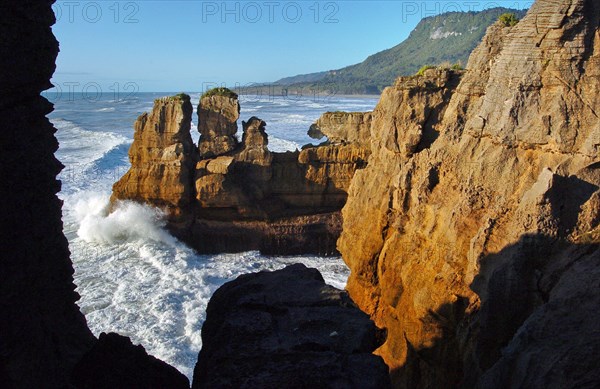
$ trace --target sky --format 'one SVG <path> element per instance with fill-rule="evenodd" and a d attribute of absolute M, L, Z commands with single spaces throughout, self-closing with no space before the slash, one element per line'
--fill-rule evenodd
<path fill-rule="evenodd" d="M 59 1 L 53 5 L 57 21 L 52 30 L 61 44 L 53 82 L 58 90 L 75 92 L 114 91 L 133 92 L 148 92 L 203 91 L 215 86 L 237 87 L 259 82 L 271 82 L 287 76 L 336 69 L 360 62 L 370 55 L 398 44 L 406 38 L 422 18 L 452 11 L 471 11 L 501 6 L 521 9 L 531 7 L 531 0 L 459 1 L 352 1 L 288 1 L 284 0 L 246 1 L 159 0 L 117 1 Z"/>

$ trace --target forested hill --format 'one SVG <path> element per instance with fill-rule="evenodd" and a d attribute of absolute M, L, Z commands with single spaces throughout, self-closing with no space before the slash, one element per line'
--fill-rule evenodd
<path fill-rule="evenodd" d="M 487 28 L 497 20 L 501 14 L 514 13 L 520 20 L 527 11 L 504 8 L 494 8 L 479 12 L 452 12 L 425 18 L 419 23 L 406 40 L 396 46 L 369 56 L 365 61 L 341 69 L 301 75 L 281 79 L 274 83 L 275 85 L 311 88 L 331 91 L 340 94 L 378 94 L 387 86 L 391 85 L 397 76 L 415 74 L 423 65 L 457 64 L 465 66 L 471 52 L 483 38 Z"/>

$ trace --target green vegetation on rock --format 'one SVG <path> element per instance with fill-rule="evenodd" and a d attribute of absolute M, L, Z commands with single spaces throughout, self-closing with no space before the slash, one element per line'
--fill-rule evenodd
<path fill-rule="evenodd" d="M 213 96 L 223 96 L 231 98 L 238 98 L 238 96 L 236 93 L 225 87 L 216 87 L 218 88 L 213 88 L 208 90 L 202 94 L 201 98 L 203 98 Z"/>
<path fill-rule="evenodd" d="M 424 65 L 417 71 L 416 75 L 419 76 L 423 76 L 427 70 L 436 68 L 434 67 L 436 66 L 428 65 Z"/>
<path fill-rule="evenodd" d="M 190 96 L 187 94 L 183 93 L 179 93 L 179 94 L 172 96 L 171 98 L 179 100 L 184 100 L 182 101 L 190 100 Z"/>
<path fill-rule="evenodd" d="M 514 13 L 505 13 L 501 15 L 500 16 L 498 20 L 506 26 L 511 27 L 515 25 L 520 21 Z"/>

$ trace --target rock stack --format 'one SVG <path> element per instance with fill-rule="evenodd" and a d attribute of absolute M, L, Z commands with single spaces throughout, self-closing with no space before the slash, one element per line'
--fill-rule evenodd
<path fill-rule="evenodd" d="M 136 121 L 134 125 L 134 141 L 129 151 L 129 157 L 131 164 L 131 168 L 113 187 L 112 201 L 124 199 L 151 203 L 165 208 L 174 215 L 178 215 L 188 208 L 194 197 L 192 186 L 197 153 L 190 134 L 191 118 L 193 109 L 188 95 L 182 94 L 171 97 L 156 99 L 152 112 L 142 114 Z"/>
<path fill-rule="evenodd" d="M 240 112 L 240 106 L 238 100 L 237 95 L 226 88 L 216 88 L 210 90 L 201 97 L 198 109 L 198 129 L 201 135 L 199 142 L 199 152 L 201 158 L 210 158 L 222 155 L 233 151 L 238 145 L 238 141 L 236 135 L 238 129 L 237 122 Z"/>

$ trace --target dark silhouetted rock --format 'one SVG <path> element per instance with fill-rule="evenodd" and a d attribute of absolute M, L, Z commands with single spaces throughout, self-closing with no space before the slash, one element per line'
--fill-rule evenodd
<path fill-rule="evenodd" d="M 144 348 L 140 345 L 134 346 L 129 338 L 113 333 L 106 334 L 102 333 L 96 343 L 90 351 L 86 353 L 74 368 L 72 381 L 77 388 L 84 389 L 161 389 L 165 388 L 172 389 L 189 389 L 189 380 L 173 367 L 147 354 Z"/>
<path fill-rule="evenodd" d="M 10 381 L 15 388 L 46 388 L 67 387 L 70 371 L 77 360 L 92 344 L 94 339 L 76 303 L 79 297 L 73 283 L 73 267 L 69 257 L 68 243 L 63 233 L 61 202 L 56 195 L 62 186 L 56 177 L 63 167 L 54 155 L 59 145 L 54 135 L 56 130 L 46 117 L 54 108 L 40 93 L 52 87 L 50 80 L 55 69 L 55 60 L 58 53 L 58 43 L 52 33 L 51 27 L 55 21 L 50 1 L 25 1 L 0 5 L 2 16 L 0 39 L 0 175 L 2 182 L 0 257 L 0 386 L 7 387 Z"/>
<path fill-rule="evenodd" d="M 388 369 L 381 359 L 371 353 L 383 342 L 383 333 L 375 327 L 368 317 L 355 306 L 346 293 L 325 284 L 319 272 L 297 263 L 278 271 L 243 275 L 219 288 L 210 300 L 207 310 L 207 317 L 202 330 L 203 345 L 194 373 L 193 388 L 374 388 L 381 389 L 389 387 Z"/>

